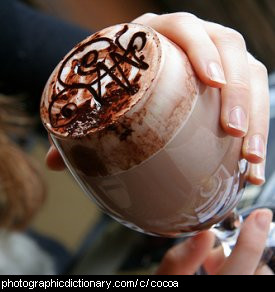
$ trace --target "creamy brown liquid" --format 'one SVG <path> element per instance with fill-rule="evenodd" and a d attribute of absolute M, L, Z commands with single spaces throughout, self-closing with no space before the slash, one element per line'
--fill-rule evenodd
<path fill-rule="evenodd" d="M 69 168 L 82 187 L 96 202 L 103 210 L 120 222 L 134 229 L 164 236 L 174 236 L 208 227 L 222 219 L 236 204 L 241 197 L 244 181 L 244 167 L 240 161 L 241 140 L 227 136 L 220 127 L 220 95 L 219 90 L 204 86 L 198 81 L 186 56 L 177 46 L 150 29 L 139 25 L 129 24 L 108 28 L 87 39 L 70 52 L 58 66 L 46 85 L 41 104 L 41 114 L 44 124 L 49 131 Z M 93 46 L 103 41 L 107 42 L 107 48 Z"/>

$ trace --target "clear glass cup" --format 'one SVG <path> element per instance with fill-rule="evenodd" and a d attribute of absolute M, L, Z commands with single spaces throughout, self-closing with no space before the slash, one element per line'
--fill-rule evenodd
<path fill-rule="evenodd" d="M 203 85 L 197 78 L 187 57 L 182 50 L 169 40 L 150 28 L 135 24 L 123 24 L 108 28 L 88 38 L 74 48 L 59 64 L 49 79 L 43 94 L 41 104 L 41 114 L 42 120 L 54 143 L 77 182 L 102 210 L 121 223 L 131 228 L 145 233 L 169 237 L 188 235 L 211 226 L 225 218 L 233 209 L 241 198 L 244 188 L 247 162 L 241 158 L 242 139 L 232 137 L 224 133 L 220 125 L 220 90 Z"/>

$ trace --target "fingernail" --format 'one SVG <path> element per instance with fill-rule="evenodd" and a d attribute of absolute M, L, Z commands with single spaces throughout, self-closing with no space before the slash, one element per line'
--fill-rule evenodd
<path fill-rule="evenodd" d="M 212 62 L 208 65 L 208 74 L 210 79 L 215 82 L 222 84 L 226 84 L 226 82 L 224 72 L 222 68 L 218 63 Z"/>
<path fill-rule="evenodd" d="M 236 106 L 236 107 L 232 109 L 229 115 L 229 120 L 228 127 L 235 129 L 244 133 L 248 132 L 247 131 L 247 122 L 246 115 L 244 111 L 241 106 Z"/>
<path fill-rule="evenodd" d="M 256 216 L 256 222 L 259 228 L 262 229 L 266 229 L 268 227 L 271 222 L 273 214 L 270 210 L 266 209 L 267 210 L 261 210 Z"/>
<path fill-rule="evenodd" d="M 265 144 L 262 136 L 260 135 L 255 135 L 251 137 L 250 138 L 248 142 L 247 152 L 256 156 L 263 159 L 265 158 Z"/>
<path fill-rule="evenodd" d="M 264 163 L 260 163 L 258 164 L 251 164 L 251 171 L 254 177 L 259 180 L 264 182 L 265 180 L 265 165 Z"/>

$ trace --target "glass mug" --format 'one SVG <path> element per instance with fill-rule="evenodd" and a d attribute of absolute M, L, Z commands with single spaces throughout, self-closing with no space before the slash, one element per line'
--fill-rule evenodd
<path fill-rule="evenodd" d="M 86 193 L 102 210 L 121 223 L 133 229 L 149 234 L 170 237 L 190 235 L 197 231 L 208 228 L 225 218 L 237 204 L 243 194 L 247 162 L 241 159 L 242 139 L 229 136 L 220 127 L 220 90 L 206 86 L 198 80 L 186 55 L 178 46 L 149 27 L 137 24 L 130 23 L 117 25 L 107 28 L 89 37 L 72 49 L 56 67 L 45 86 L 41 102 L 41 115 L 43 123 L 71 173 Z"/>

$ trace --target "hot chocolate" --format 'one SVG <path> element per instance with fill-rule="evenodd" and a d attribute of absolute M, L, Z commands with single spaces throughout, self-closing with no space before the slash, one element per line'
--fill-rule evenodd
<path fill-rule="evenodd" d="M 150 37 L 146 36 L 146 32 L 125 25 L 117 31 L 107 29 L 88 38 L 83 42 L 77 45 L 73 51 L 66 56 L 57 69 L 46 92 L 45 105 L 44 111 L 48 112 L 44 117 L 49 120 L 47 126 L 51 128 L 56 134 L 63 136 L 81 137 L 89 133 L 97 131 L 114 122 L 137 102 L 141 95 L 149 88 L 150 76 L 154 75 L 152 69 L 156 70 L 158 51 L 154 40 L 150 40 Z M 149 64 L 144 61 L 144 52 L 151 55 L 150 62 L 150 72 L 142 73 L 149 68 Z"/>
<path fill-rule="evenodd" d="M 241 140 L 227 136 L 222 130 L 219 123 L 220 107 L 220 93 L 218 89 L 206 87 L 197 78 L 184 52 L 170 41 L 150 28 L 133 23 L 117 25 L 103 30 L 89 37 L 73 49 L 59 64 L 49 79 L 43 94 L 41 104 L 41 117 L 54 142 L 74 176 L 84 189 L 105 212 L 129 227 L 149 233 L 167 236 L 175 236 L 207 227 L 223 218 L 237 203 L 241 195 L 245 170 L 240 160 Z"/>

